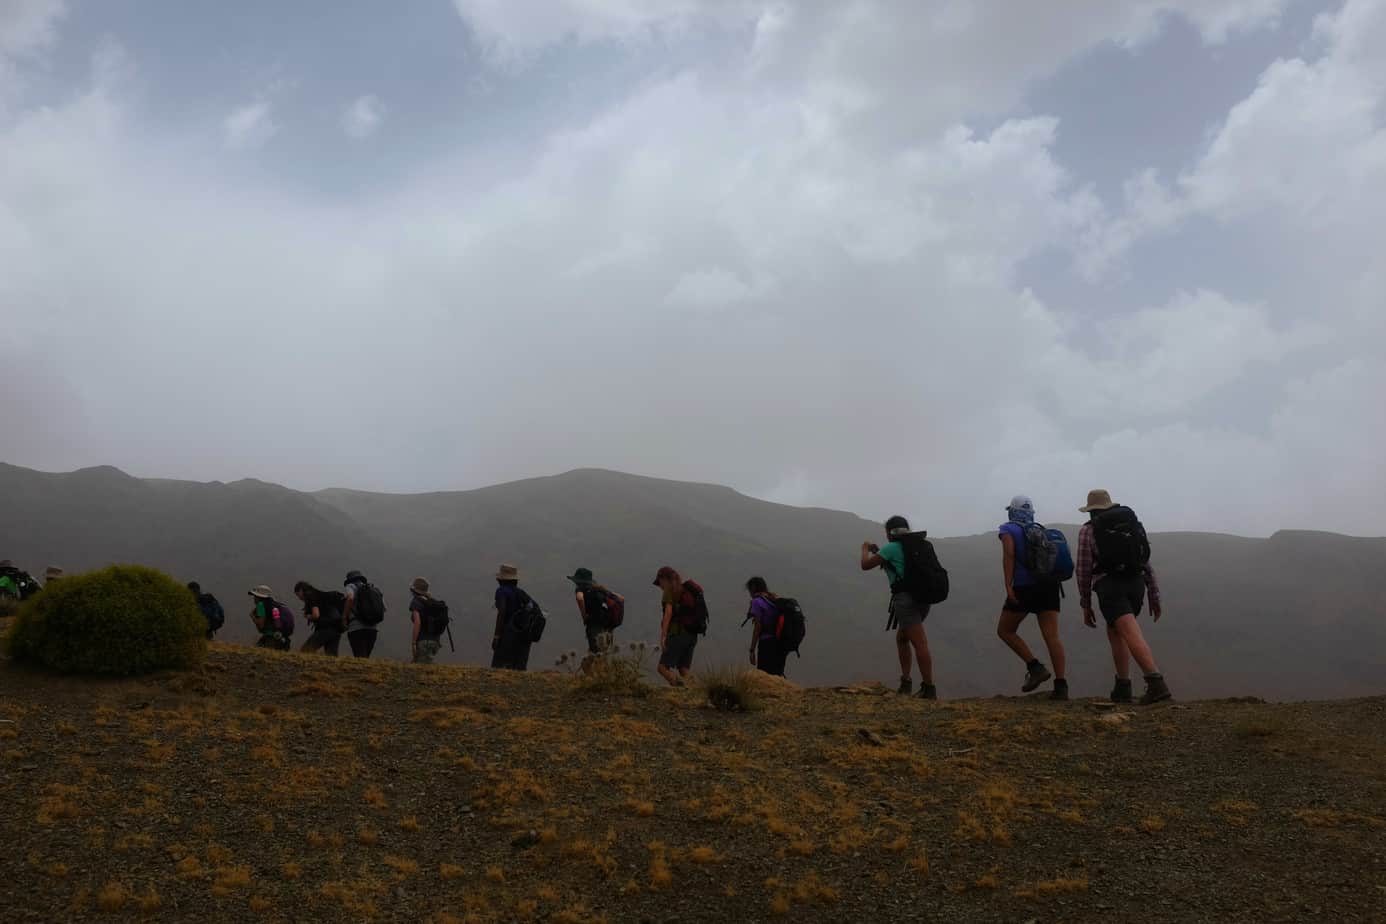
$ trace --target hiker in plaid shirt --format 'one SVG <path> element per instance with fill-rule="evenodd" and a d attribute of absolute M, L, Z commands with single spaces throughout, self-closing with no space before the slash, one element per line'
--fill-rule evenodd
<path fill-rule="evenodd" d="M 1153 621 L 1159 622 L 1163 611 L 1158 581 L 1149 563 L 1149 547 L 1143 527 L 1130 509 L 1116 504 L 1105 490 L 1089 491 L 1088 502 L 1079 511 L 1091 514 L 1090 522 L 1080 528 L 1075 573 L 1085 625 L 1095 628 L 1097 624 L 1092 599 L 1094 592 L 1107 629 L 1116 675 L 1112 702 L 1128 703 L 1133 701 L 1129 662 L 1134 659 L 1143 672 L 1146 688 L 1140 702 L 1147 705 L 1170 699 L 1171 694 L 1137 620 L 1148 594 Z M 1102 549 L 1098 543 L 1099 531 L 1104 538 Z"/>

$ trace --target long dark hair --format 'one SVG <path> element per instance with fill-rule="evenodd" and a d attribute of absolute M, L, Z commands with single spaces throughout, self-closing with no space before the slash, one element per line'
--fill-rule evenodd
<path fill-rule="evenodd" d="M 336 592 L 322 591 L 305 581 L 299 581 L 294 586 L 293 590 L 295 594 L 302 594 L 305 609 L 310 612 L 315 606 L 323 611 L 332 611 L 341 612 L 344 602 L 344 595 Z"/>
<path fill-rule="evenodd" d="M 767 583 L 763 577 L 757 576 L 753 576 L 747 580 L 745 586 L 747 591 L 754 596 L 763 594 L 774 598 L 774 594 L 770 592 Z"/>

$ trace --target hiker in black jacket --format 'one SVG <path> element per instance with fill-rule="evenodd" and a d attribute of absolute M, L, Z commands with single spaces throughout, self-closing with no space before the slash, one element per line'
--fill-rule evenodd
<path fill-rule="evenodd" d="M 313 631 L 301 647 L 302 652 L 321 652 L 334 657 L 338 656 L 340 642 L 344 627 L 342 611 L 346 599 L 342 593 L 320 591 L 306 581 L 299 581 L 294 588 L 294 593 L 303 604 L 303 615 Z"/>

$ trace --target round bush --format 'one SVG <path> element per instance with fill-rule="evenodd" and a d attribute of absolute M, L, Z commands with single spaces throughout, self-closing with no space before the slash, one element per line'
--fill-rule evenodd
<path fill-rule="evenodd" d="M 132 675 L 167 668 L 189 668 L 201 665 L 206 653 L 206 621 L 187 587 L 157 570 L 141 566 L 119 565 L 58 580 L 21 605 L 6 643 L 11 658 L 41 665 L 60 672 Z"/>

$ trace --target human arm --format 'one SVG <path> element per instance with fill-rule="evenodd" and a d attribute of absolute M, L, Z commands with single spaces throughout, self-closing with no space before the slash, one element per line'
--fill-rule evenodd
<path fill-rule="evenodd" d="M 860 566 L 862 571 L 867 571 L 883 566 L 883 560 L 879 554 L 879 547 L 868 541 L 862 543 L 861 550 L 861 557 Z"/>
<path fill-rule="evenodd" d="M 344 627 L 349 625 L 351 615 L 354 609 L 354 603 L 355 597 L 354 590 L 349 588 L 344 594 L 344 602 L 342 610 L 342 622 Z"/>
<path fill-rule="evenodd" d="M 411 651 L 417 654 L 417 645 L 421 629 L 421 625 L 420 612 L 416 609 L 411 609 L 412 624 Z"/>
<path fill-rule="evenodd" d="M 1004 587 L 1007 600 L 1016 601 L 1013 585 L 1015 568 L 1015 544 L 1014 539 L 1009 532 L 1001 532 L 1000 539 L 1003 549 L 1003 567 Z"/>
<path fill-rule="evenodd" d="M 748 615 L 751 625 L 751 631 L 749 647 L 749 654 L 751 666 L 755 666 L 757 662 L 757 648 L 760 632 L 760 623 L 756 609 L 755 602 L 753 599 Z"/>
<path fill-rule="evenodd" d="M 580 590 L 575 593 L 576 604 L 579 611 L 580 617 L 584 625 L 587 623 L 587 615 L 585 607 L 586 600 L 584 592 Z"/>
<path fill-rule="evenodd" d="M 1091 525 L 1084 525 L 1079 531 L 1078 553 L 1075 565 L 1075 577 L 1079 592 L 1080 604 L 1085 624 L 1090 627 L 1097 627 L 1091 600 L 1095 551 Z"/>
<path fill-rule="evenodd" d="M 674 609 L 674 604 L 667 602 L 663 606 L 663 610 L 660 631 L 660 644 L 661 650 L 667 646 L 667 639 L 672 620 Z"/>
<path fill-rule="evenodd" d="M 308 613 L 305 614 L 309 621 L 316 625 L 321 618 L 321 612 L 319 607 L 315 605 L 310 608 Z"/>
<path fill-rule="evenodd" d="M 496 601 L 496 617 L 493 634 L 492 650 L 495 650 L 500 641 L 504 624 L 505 614 L 505 605 L 503 600 L 498 597 Z"/>

